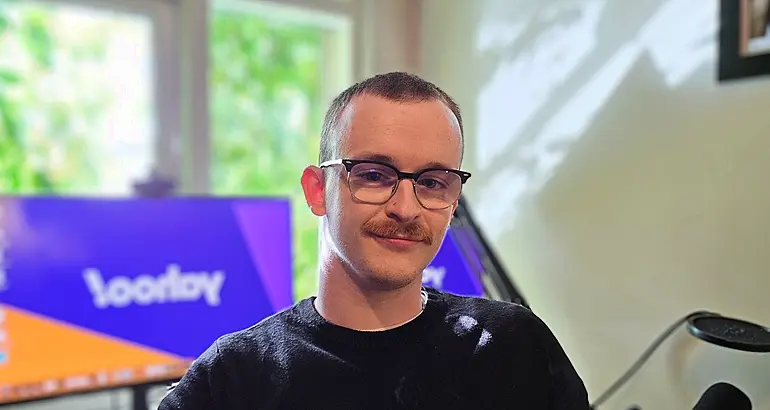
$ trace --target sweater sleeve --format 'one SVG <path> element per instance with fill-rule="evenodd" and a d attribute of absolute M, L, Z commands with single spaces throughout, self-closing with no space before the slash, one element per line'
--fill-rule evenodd
<path fill-rule="evenodd" d="M 213 344 L 199 357 L 193 363 L 179 382 L 172 386 L 161 401 L 158 410 L 213 410 L 222 408 L 220 401 L 220 391 L 218 387 L 223 381 L 224 373 L 218 341 Z"/>

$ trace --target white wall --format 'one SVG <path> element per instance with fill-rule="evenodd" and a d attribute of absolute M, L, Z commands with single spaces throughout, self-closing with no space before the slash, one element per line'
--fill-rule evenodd
<path fill-rule="evenodd" d="M 466 168 L 474 174 L 465 190 L 479 220 L 508 270 L 537 313 L 552 327 L 583 377 L 593 400 L 622 373 L 663 329 L 688 312 L 704 308 L 770 325 L 770 78 L 720 85 L 715 83 L 717 0 L 422 0 L 421 72 L 455 96 L 466 111 Z M 634 381 L 603 409 L 621 409 L 633 403 L 652 409 L 691 408 L 698 394 L 713 382 L 726 378 L 754 396 L 755 408 L 770 408 L 770 356 L 745 355 L 707 346 L 680 332 L 655 355 Z"/>
<path fill-rule="evenodd" d="M 419 45 L 420 33 L 420 9 L 416 0 L 348 0 L 354 3 L 356 8 L 354 33 L 356 44 L 354 59 L 355 68 L 354 72 L 355 82 L 379 73 L 399 70 L 402 71 L 415 72 L 419 70 L 420 49 Z"/>

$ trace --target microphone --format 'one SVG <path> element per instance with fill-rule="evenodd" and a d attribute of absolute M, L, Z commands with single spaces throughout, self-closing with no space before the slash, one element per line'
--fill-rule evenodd
<path fill-rule="evenodd" d="M 752 410 L 752 404 L 750 398 L 742 391 L 730 383 L 720 382 L 709 387 L 702 395 L 692 410 Z"/>

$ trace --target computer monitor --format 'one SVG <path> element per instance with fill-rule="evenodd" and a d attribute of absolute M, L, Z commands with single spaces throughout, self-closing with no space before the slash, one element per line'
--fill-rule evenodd
<path fill-rule="evenodd" d="M 205 198 L 134 199 L 0 198 L 0 272 L 0 403 L 32 399 L 179 378 L 191 362 L 221 335 L 246 328 L 293 303 L 289 200 L 280 199 L 227 199 Z"/>

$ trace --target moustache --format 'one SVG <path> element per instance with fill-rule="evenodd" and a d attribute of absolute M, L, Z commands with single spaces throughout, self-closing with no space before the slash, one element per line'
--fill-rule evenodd
<path fill-rule="evenodd" d="M 362 230 L 366 233 L 380 237 L 405 239 L 414 241 L 423 242 L 429 245 L 433 245 L 433 236 L 428 228 L 418 223 L 400 224 L 394 221 L 386 220 L 388 221 L 369 221 L 363 225 Z"/>

